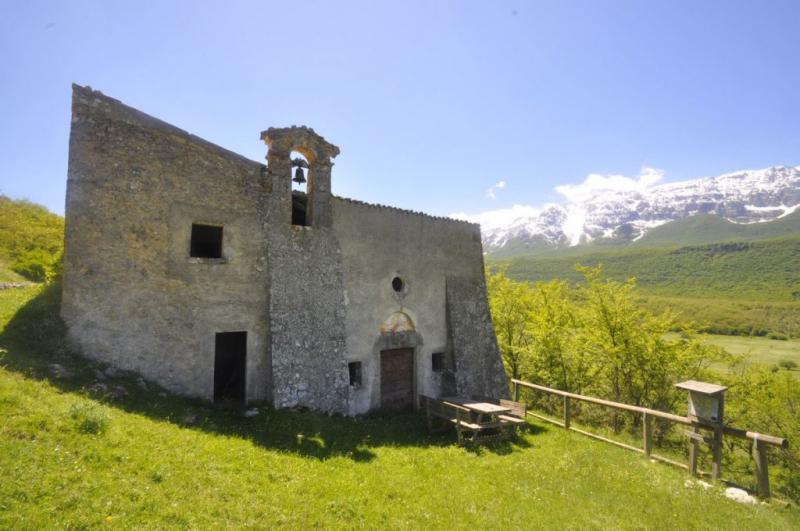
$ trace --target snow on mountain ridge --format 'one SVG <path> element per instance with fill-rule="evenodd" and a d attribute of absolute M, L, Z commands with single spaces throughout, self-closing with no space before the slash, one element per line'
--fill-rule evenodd
<path fill-rule="evenodd" d="M 800 208 L 800 167 L 776 166 L 758 170 L 745 170 L 709 177 L 672 183 L 656 184 L 664 173 L 645 167 L 637 179 L 620 176 L 590 175 L 583 184 L 559 186 L 556 190 L 567 198 L 566 204 L 547 204 L 540 208 L 518 205 L 506 210 L 487 212 L 473 216 L 458 214 L 452 216 L 482 224 L 485 251 L 492 252 L 511 244 L 544 245 L 551 247 L 571 246 L 599 239 L 638 240 L 652 228 L 677 219 L 699 214 L 715 214 L 741 224 L 769 221 L 788 215 Z"/>

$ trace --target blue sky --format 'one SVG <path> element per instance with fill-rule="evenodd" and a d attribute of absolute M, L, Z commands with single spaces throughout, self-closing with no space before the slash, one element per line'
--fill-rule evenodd
<path fill-rule="evenodd" d="M 63 213 L 70 114 L 70 83 L 89 85 L 134 107 L 255 160 L 263 161 L 266 149 L 258 133 L 270 126 L 307 124 L 343 149 L 334 166 L 333 189 L 336 194 L 438 214 L 467 213 L 563 200 L 554 187 L 581 183 L 591 174 L 637 177 L 645 167 L 664 170 L 663 182 L 781 164 L 800 165 L 800 41 L 797 37 L 800 2 L 631 1 L 333 2 L 329 1 L 97 2 L 49 2 L 1 0 L 0 13 L 0 192 L 13 197 L 26 197 Z"/>

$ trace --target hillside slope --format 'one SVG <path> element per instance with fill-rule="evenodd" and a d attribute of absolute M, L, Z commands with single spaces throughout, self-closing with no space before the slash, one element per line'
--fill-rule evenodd
<path fill-rule="evenodd" d="M 507 267 L 507 274 L 514 279 L 533 281 L 560 278 L 575 282 L 580 281 L 582 275 L 574 269 L 576 264 L 595 266 L 601 263 L 607 276 L 620 280 L 635 277 L 641 289 L 647 293 L 668 296 L 687 296 L 701 298 L 734 298 L 740 300 L 769 301 L 800 301 L 800 236 L 748 242 L 728 242 L 671 248 L 637 248 L 587 251 L 545 256 L 525 256 L 490 262 L 497 267 Z"/>
<path fill-rule="evenodd" d="M 0 366 L 0 528 L 78 528 L 115 525 L 127 528 L 287 527 L 294 528 L 594 528 L 637 529 L 670 526 L 688 529 L 721 528 L 734 521 L 742 529 L 791 529 L 800 525 L 800 512 L 773 505 L 742 506 L 722 497 L 718 488 L 687 487 L 684 471 L 642 459 L 639 455 L 559 429 L 533 425 L 515 444 L 466 449 L 455 445 L 453 435 L 428 435 L 423 417 L 416 415 L 354 419 L 261 408 L 255 417 L 170 395 L 132 376 L 110 373 L 97 382 L 98 366 L 70 355 L 63 347 L 63 328 L 56 316 L 58 289 L 32 289 L 0 293 L 0 345 L 5 349 Z"/>
<path fill-rule="evenodd" d="M 44 207 L 25 200 L 13 200 L 0 194 L 0 278 L 8 278 L 10 282 L 17 275 L 33 281 L 43 281 L 56 274 L 60 267 L 60 261 L 63 250 L 64 228 L 64 218 L 49 211 Z"/>
<path fill-rule="evenodd" d="M 694 216 L 671 222 L 652 229 L 641 239 L 633 243 L 633 246 L 643 247 L 648 246 L 694 245 L 728 241 L 750 241 L 800 235 L 800 209 L 782 218 L 769 222 L 745 224 L 737 224 L 716 215 L 706 215 Z"/>

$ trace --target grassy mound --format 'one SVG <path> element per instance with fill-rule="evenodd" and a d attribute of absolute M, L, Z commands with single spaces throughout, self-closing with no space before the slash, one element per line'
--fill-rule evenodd
<path fill-rule="evenodd" d="M 174 396 L 133 375 L 115 372 L 75 356 L 64 344 L 64 328 L 57 316 L 58 286 L 0 292 L 0 420 L 0 528 L 79 528 L 113 524 L 123 527 L 257 527 L 506 528 L 721 528 L 736 522 L 737 528 L 788 529 L 800 527 L 800 510 L 773 505 L 744 506 L 722 498 L 718 488 L 685 487 L 687 476 L 682 471 L 645 460 L 638 455 L 555 428 L 533 425 L 515 442 L 490 447 L 460 448 L 452 435 L 427 435 L 423 418 L 417 415 L 352 419 L 260 407 L 258 416 L 246 417 L 241 412 Z"/>
<path fill-rule="evenodd" d="M 25 200 L 16 200 L 0 195 L 0 282 L 14 282 L 17 275 L 36 282 L 46 281 L 57 275 L 60 269 L 64 235 L 64 218 L 49 211 L 44 207 Z"/>

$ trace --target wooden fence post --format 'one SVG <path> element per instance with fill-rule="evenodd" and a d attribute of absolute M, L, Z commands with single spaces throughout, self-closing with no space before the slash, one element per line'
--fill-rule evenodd
<path fill-rule="evenodd" d="M 697 476 L 697 465 L 699 449 L 699 443 L 698 438 L 690 437 L 689 442 L 689 471 L 692 476 Z M 697 428 L 693 428 L 693 432 L 697 433 Z"/>
<path fill-rule="evenodd" d="M 723 430 L 724 426 L 723 422 L 724 416 L 724 396 L 721 395 L 719 399 L 718 408 L 718 423 L 714 429 L 714 441 L 712 467 L 712 479 L 716 480 L 720 479 L 722 472 L 723 440 Z"/>
<path fill-rule="evenodd" d="M 643 445 L 644 455 L 649 458 L 652 452 L 652 417 L 645 412 L 643 414 Z"/>
<path fill-rule="evenodd" d="M 771 496 L 769 481 L 767 455 L 767 445 L 760 442 L 757 435 L 753 443 L 753 457 L 755 462 L 758 487 L 758 494 L 763 498 L 768 498 Z"/>
<path fill-rule="evenodd" d="M 681 416 L 666 412 L 567 392 L 519 380 L 513 382 L 515 399 L 519 400 L 520 386 L 562 397 L 563 401 L 563 423 L 550 415 L 540 415 L 532 410 L 526 411 L 527 415 L 570 429 L 571 423 L 570 399 L 642 414 L 643 426 L 643 449 L 608 439 L 592 433 L 577 429 L 573 430 L 591 437 L 632 450 L 641 451 L 651 459 L 666 462 L 673 465 L 686 466 L 653 453 L 653 417 L 691 427 L 683 433 L 689 438 L 688 457 L 688 469 L 692 475 L 697 476 L 701 444 L 710 446 L 712 454 L 712 479 L 720 479 L 722 469 L 723 435 L 756 441 L 751 452 L 755 461 L 759 495 L 765 498 L 770 496 L 767 445 L 773 445 L 786 450 L 790 441 L 780 437 L 757 433 L 724 425 L 722 421 L 724 404 L 720 397 L 718 408 L 719 421 L 713 422 L 690 416 Z M 701 430 L 714 430 L 710 436 L 702 434 Z"/>
<path fill-rule="evenodd" d="M 722 467 L 722 453 L 723 449 L 722 442 L 722 426 L 720 425 L 714 429 L 713 445 L 712 450 L 712 479 L 717 480 L 721 477 Z"/>

